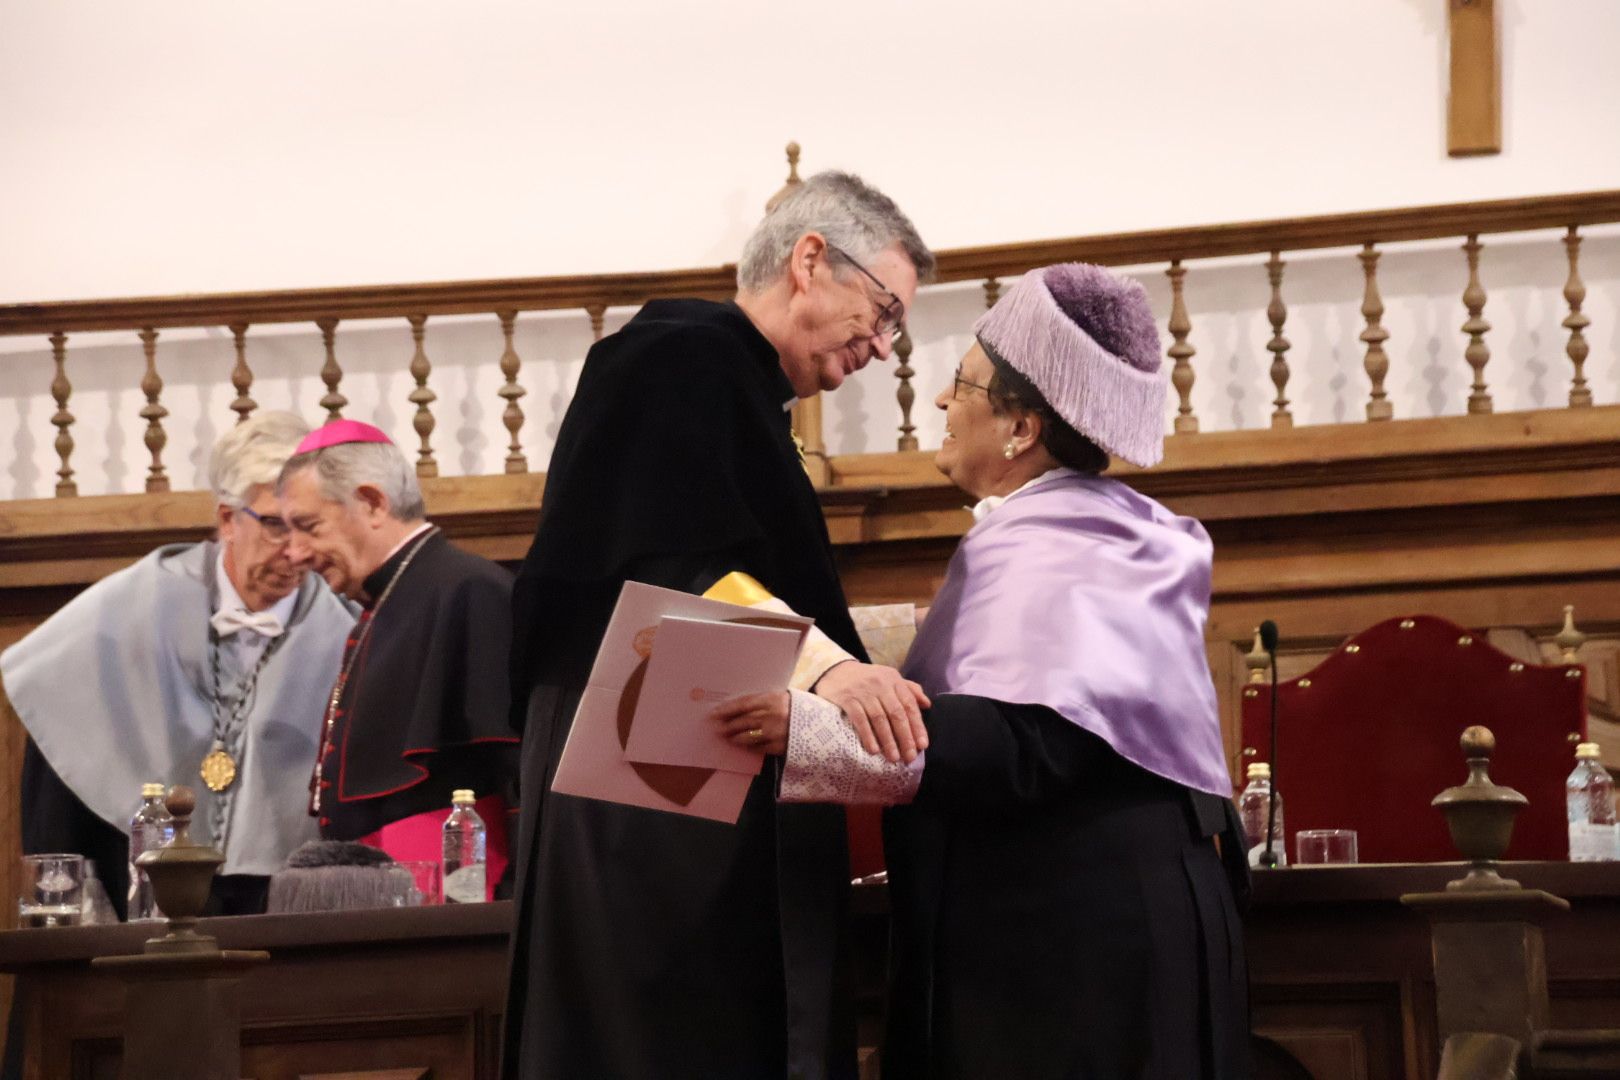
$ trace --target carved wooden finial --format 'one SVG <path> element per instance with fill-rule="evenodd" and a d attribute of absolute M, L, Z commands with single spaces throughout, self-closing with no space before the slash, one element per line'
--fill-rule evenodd
<path fill-rule="evenodd" d="M 1488 775 L 1489 764 L 1496 747 L 1495 735 L 1484 726 L 1474 725 L 1462 731 L 1459 741 L 1468 765 L 1468 777 L 1464 783 L 1447 789 L 1434 798 L 1431 804 L 1444 813 L 1455 847 L 1472 864 L 1466 877 L 1449 883 L 1447 891 L 1516 888 L 1518 883 L 1500 878 L 1495 865 L 1508 846 L 1516 817 L 1528 803 L 1525 797 L 1514 789 L 1495 784 Z"/>
<path fill-rule="evenodd" d="M 789 171 L 783 186 L 767 201 L 766 206 L 767 213 L 774 209 L 794 188 L 803 182 L 798 172 L 801 150 L 800 145 L 795 141 L 790 141 L 785 148 Z"/>
<path fill-rule="evenodd" d="M 1263 646 L 1260 631 L 1257 626 L 1254 633 L 1253 645 L 1250 652 L 1244 655 L 1244 662 L 1249 671 L 1248 683 L 1260 683 L 1265 681 L 1265 674 L 1270 662 L 1270 657 Z"/>
<path fill-rule="evenodd" d="M 1560 648 L 1562 662 L 1568 664 L 1576 663 L 1578 651 L 1588 638 L 1575 625 L 1573 615 L 1574 605 L 1564 605 L 1564 622 L 1560 631 L 1553 640 Z"/>
<path fill-rule="evenodd" d="M 175 785 L 168 790 L 164 801 L 165 807 L 174 820 L 175 836 L 172 845 L 183 847 L 192 844 L 189 834 L 190 820 L 195 810 L 197 799 L 193 789 L 185 785 Z"/>

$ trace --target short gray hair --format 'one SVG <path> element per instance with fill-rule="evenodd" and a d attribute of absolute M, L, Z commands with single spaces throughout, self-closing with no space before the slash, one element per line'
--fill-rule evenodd
<path fill-rule="evenodd" d="M 292 476 L 306 468 L 315 468 L 323 498 L 349 505 L 355 501 L 354 493 L 361 486 L 374 486 L 388 498 L 391 517 L 407 523 L 421 520 L 425 515 L 425 505 L 415 471 L 402 452 L 393 443 L 360 442 L 341 444 L 309 451 L 290 458 L 281 470 L 277 485 L 278 495 Z"/>
<path fill-rule="evenodd" d="M 806 232 L 819 232 L 829 243 L 859 261 L 866 262 L 885 250 L 898 246 L 914 266 L 920 283 L 933 277 L 936 260 L 914 227 L 894 201 L 853 174 L 831 171 L 819 173 L 796 185 L 768 213 L 746 241 L 736 270 L 739 290 L 758 293 L 784 274 L 795 244 Z"/>
<path fill-rule="evenodd" d="M 239 423 L 217 441 L 211 451 L 209 463 L 209 483 L 217 505 L 237 509 L 249 503 L 254 487 L 275 485 L 284 464 L 311 429 L 304 420 L 289 412 L 262 411 Z"/>

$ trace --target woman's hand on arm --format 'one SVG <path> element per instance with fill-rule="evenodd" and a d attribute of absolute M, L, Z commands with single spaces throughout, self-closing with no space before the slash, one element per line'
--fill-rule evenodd
<path fill-rule="evenodd" d="M 889 761 L 910 763 L 928 746 L 928 738 L 920 710 L 930 707 L 930 700 L 918 684 L 905 678 L 893 668 L 847 660 L 829 669 L 812 688 L 814 693 L 839 707 L 859 736 L 862 747 L 869 753 L 882 755 Z"/>

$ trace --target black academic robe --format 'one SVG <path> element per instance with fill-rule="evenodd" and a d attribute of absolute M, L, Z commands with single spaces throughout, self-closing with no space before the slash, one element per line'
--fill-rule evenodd
<path fill-rule="evenodd" d="M 502 1074 L 507 1078 L 728 1079 L 853 1077 L 855 1068 L 846 940 L 848 861 L 843 812 L 836 806 L 777 806 L 770 764 L 751 787 L 736 825 L 551 793 L 550 786 L 590 664 L 625 579 L 696 592 L 732 569 L 747 572 L 856 656 L 864 657 L 838 581 L 820 504 L 793 444 L 786 404 L 793 396 L 773 348 L 736 306 L 698 301 L 648 303 L 624 329 L 592 347 L 555 447 L 535 541 L 518 579 L 514 599 L 513 692 L 526 723 L 518 902 Z"/>
<path fill-rule="evenodd" d="M 322 754 L 318 815 L 322 836 L 353 841 L 398 820 L 450 806 L 454 789 L 470 788 L 480 797 L 499 793 L 512 806 L 518 760 L 517 735 L 511 727 L 507 674 L 510 621 L 511 575 L 500 566 L 454 547 L 435 529 L 409 542 L 362 583 L 366 595 L 376 601 L 399 578 L 384 602 L 371 608 L 349 638 L 348 674 Z"/>
<path fill-rule="evenodd" d="M 885 812 L 885 841 L 894 924 L 890 1006 L 883 1064 L 884 1080 L 975 1080 L 1005 1077 L 1033 1080 L 1238 1080 L 1247 1077 L 1247 976 L 1238 903 L 1247 899 L 1247 868 L 1232 802 L 1160 778 L 1121 758 L 1106 742 L 1041 705 L 1014 705 L 966 695 L 942 695 L 925 717 L 931 741 L 915 802 Z M 1224 867 L 1213 836 L 1231 858 Z"/>

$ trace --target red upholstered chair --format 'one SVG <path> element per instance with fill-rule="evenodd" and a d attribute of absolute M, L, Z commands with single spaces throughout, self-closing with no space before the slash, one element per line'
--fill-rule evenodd
<path fill-rule="evenodd" d="M 1435 794 L 1467 778 L 1458 740 L 1467 725 L 1482 724 L 1495 733 L 1497 748 L 1489 767 L 1493 781 L 1524 793 L 1530 804 L 1518 819 L 1506 859 L 1561 860 L 1568 857 L 1564 781 L 1575 762 L 1570 734 L 1586 735 L 1586 675 L 1583 665 L 1525 665 L 1488 644 L 1482 636 L 1431 615 L 1385 621 L 1355 636 L 1307 674 L 1279 684 L 1276 777 L 1282 795 L 1290 863 L 1295 855 L 1294 836 L 1300 829 L 1349 828 L 1357 831 L 1361 862 L 1425 862 L 1458 860 L 1441 814 L 1429 805 Z M 1269 752 L 1269 685 L 1257 682 L 1244 688 L 1242 711 L 1243 760 L 1264 760 Z"/>

